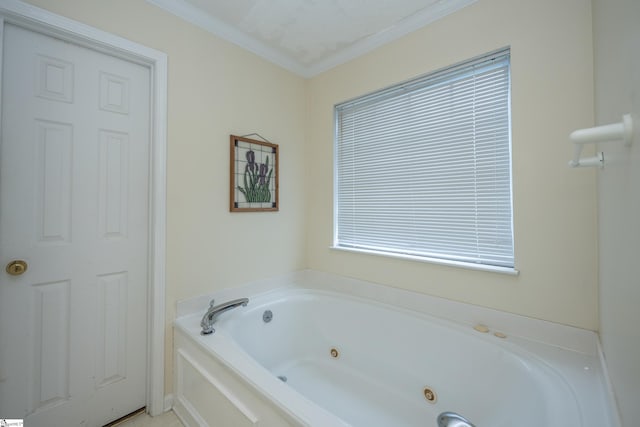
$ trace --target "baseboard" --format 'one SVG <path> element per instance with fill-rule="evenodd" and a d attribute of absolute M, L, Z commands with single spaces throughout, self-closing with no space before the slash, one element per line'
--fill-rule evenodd
<path fill-rule="evenodd" d="M 172 393 L 165 395 L 164 400 L 164 412 L 168 412 L 169 411 L 173 408 L 173 404 L 174 398 Z"/>

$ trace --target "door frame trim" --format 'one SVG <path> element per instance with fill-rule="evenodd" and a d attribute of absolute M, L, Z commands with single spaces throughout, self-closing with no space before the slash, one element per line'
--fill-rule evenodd
<path fill-rule="evenodd" d="M 2 58 L 2 37 L 5 24 L 8 23 L 52 36 L 148 67 L 150 71 L 151 88 L 150 135 L 150 158 L 149 237 L 148 266 L 149 280 L 147 293 L 148 301 L 147 366 L 146 404 L 148 413 L 153 416 L 161 414 L 165 409 L 164 385 L 165 337 L 166 239 L 166 174 L 167 130 L 167 55 L 162 52 L 56 14 L 18 0 L 3 0 L 0 4 L 0 65 Z"/>

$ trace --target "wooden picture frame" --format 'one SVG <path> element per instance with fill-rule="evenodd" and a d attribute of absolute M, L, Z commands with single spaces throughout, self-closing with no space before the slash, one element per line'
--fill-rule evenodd
<path fill-rule="evenodd" d="M 230 136 L 230 212 L 246 212 L 279 211 L 279 160 L 278 145 L 267 142 L 233 135 Z"/>

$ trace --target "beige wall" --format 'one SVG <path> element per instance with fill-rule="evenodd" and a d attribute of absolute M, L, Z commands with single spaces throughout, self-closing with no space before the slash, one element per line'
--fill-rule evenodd
<path fill-rule="evenodd" d="M 308 232 L 308 266 L 314 268 L 515 313 L 595 330 L 597 325 L 596 195 L 594 170 L 570 170 L 566 165 L 572 153 L 568 138 L 570 131 L 593 124 L 593 77 L 591 8 L 588 0 L 517 2 L 509 0 L 480 0 L 473 5 L 363 57 L 327 72 L 311 80 L 309 85 L 308 150 L 309 177 Z M 512 109 L 513 187 L 516 267 L 522 273 L 517 277 L 332 250 L 333 112 L 334 104 L 505 46 L 512 46 Z"/>
<path fill-rule="evenodd" d="M 170 328 L 176 301 L 255 279 L 308 267 L 590 329 L 597 329 L 597 298 L 595 178 L 594 170 L 570 170 L 566 165 L 572 153 L 566 136 L 571 130 L 593 124 L 593 89 L 590 3 L 586 0 L 515 2 L 508 0 L 481 0 L 453 15 L 356 60 L 306 81 L 140 0 L 28 0 L 34 4 L 169 54 L 167 289 L 166 391 L 171 393 L 172 337 Z M 333 104 L 507 45 L 512 47 L 512 95 L 514 205 L 516 266 L 521 272 L 519 277 L 332 251 Z M 281 209 L 279 213 L 235 214 L 228 213 L 228 135 L 257 132 L 281 145 Z"/>
<path fill-rule="evenodd" d="M 164 52 L 168 54 L 168 159 L 166 347 L 166 391 L 172 390 L 172 329 L 176 301 L 255 279 L 304 268 L 304 170 L 305 80 L 290 73 L 140 0 L 30 0 L 33 4 Z M 281 210 L 276 213 L 228 213 L 229 181 L 229 134 L 243 135 L 256 132 L 280 145 L 280 193 Z"/>
<path fill-rule="evenodd" d="M 625 147 L 618 143 L 601 144 L 600 149 L 604 151 L 607 165 L 598 175 L 600 264 L 600 335 L 607 364 L 620 412 L 623 427 L 637 426 L 640 415 L 639 399 L 640 395 L 640 308 L 640 283 L 639 277 L 640 253 L 640 191 L 640 84 L 640 3 L 636 0 L 594 0 L 594 25 L 596 118 L 599 125 L 620 121 L 622 114 L 633 113 L 635 132 L 631 147 Z"/>

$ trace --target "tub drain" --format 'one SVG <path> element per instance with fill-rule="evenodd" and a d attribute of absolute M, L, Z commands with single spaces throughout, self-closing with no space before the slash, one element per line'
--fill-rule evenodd
<path fill-rule="evenodd" d="M 276 377 L 281 380 L 283 382 L 287 382 L 287 377 L 283 375 L 278 376 Z"/>

